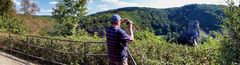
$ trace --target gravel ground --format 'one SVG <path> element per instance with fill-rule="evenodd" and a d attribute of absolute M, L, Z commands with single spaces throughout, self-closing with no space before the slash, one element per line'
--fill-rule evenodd
<path fill-rule="evenodd" d="M 26 61 L 18 58 L 14 56 L 8 54 L 0 51 L 0 65 L 36 65 L 38 64 L 34 64 Z"/>

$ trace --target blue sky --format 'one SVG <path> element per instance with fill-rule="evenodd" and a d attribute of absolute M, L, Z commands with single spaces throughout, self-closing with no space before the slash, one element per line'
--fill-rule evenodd
<path fill-rule="evenodd" d="M 218 4 L 225 5 L 226 5 L 224 1 L 225 0 L 89 0 L 88 5 L 88 14 L 92 14 L 98 12 L 105 11 L 107 10 L 120 8 L 125 7 L 143 7 L 160 8 L 166 8 L 175 7 L 179 7 L 190 4 L 213 4 L 220 5 Z M 36 3 L 37 3 L 40 8 L 40 12 L 37 13 L 37 15 L 51 15 L 52 10 L 55 6 L 58 0 L 32 0 Z M 22 0 L 14 0 L 15 3 L 18 10 L 20 7 L 20 1 Z M 237 3 L 237 0 L 236 1 Z"/>

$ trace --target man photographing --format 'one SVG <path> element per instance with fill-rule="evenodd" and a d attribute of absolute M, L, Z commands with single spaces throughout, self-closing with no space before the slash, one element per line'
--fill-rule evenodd
<path fill-rule="evenodd" d="M 127 61 L 128 59 L 127 60 L 128 56 L 128 53 L 127 42 L 135 40 L 134 39 L 133 30 L 132 28 L 133 24 L 132 26 L 132 21 L 128 20 L 130 19 L 125 19 L 121 20 L 121 18 L 119 14 L 114 14 L 111 19 L 112 21 L 111 20 L 111 25 L 106 31 L 107 45 L 108 51 L 109 65 L 128 65 Z M 123 23 L 127 23 L 128 27 L 129 33 L 128 33 L 122 29 L 121 28 L 121 24 Z"/>

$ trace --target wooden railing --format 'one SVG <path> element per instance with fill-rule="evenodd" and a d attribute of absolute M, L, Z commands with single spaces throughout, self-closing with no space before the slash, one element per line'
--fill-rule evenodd
<path fill-rule="evenodd" d="M 63 65 L 67 64 L 67 65 L 72 63 L 73 65 L 78 64 L 83 65 L 87 65 L 91 62 L 92 63 L 98 63 L 100 62 L 98 61 L 94 61 L 92 62 L 91 59 L 96 59 L 104 62 L 99 63 L 105 64 L 106 64 L 107 60 L 104 59 L 107 59 L 106 48 L 105 42 L 86 42 L 67 40 L 56 39 L 45 37 L 37 36 L 25 35 L 11 34 L 9 33 L 6 39 L 5 37 L 5 41 L 1 43 L 1 48 L 10 53 L 14 55 L 14 54 L 23 55 L 29 58 L 29 57 L 40 60 L 37 62 L 40 63 L 46 64 L 44 63 L 51 64 Z"/>
<path fill-rule="evenodd" d="M 8 36 L 2 39 L 3 40 L 0 44 L 1 45 L 0 48 L 9 53 L 13 55 L 19 56 L 25 59 L 32 60 L 37 60 L 37 63 L 49 65 L 78 65 L 76 64 L 83 65 L 93 65 L 91 64 L 98 65 L 106 65 L 108 60 L 107 57 L 107 49 L 105 44 L 107 43 L 103 42 L 85 42 L 69 40 L 56 39 L 47 37 L 36 36 L 28 35 L 10 34 L 9 32 Z M 134 61 L 132 56 L 130 55 L 131 58 L 134 65 L 136 65 L 136 62 Z"/>

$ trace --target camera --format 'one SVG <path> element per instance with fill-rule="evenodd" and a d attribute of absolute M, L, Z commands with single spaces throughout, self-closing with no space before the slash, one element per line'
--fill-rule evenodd
<path fill-rule="evenodd" d="M 122 23 L 126 22 L 127 26 L 128 25 L 130 24 L 129 19 L 124 19 Z"/>

